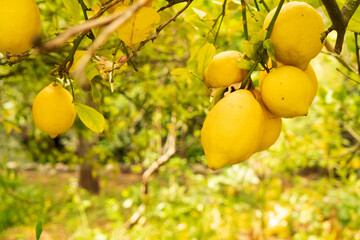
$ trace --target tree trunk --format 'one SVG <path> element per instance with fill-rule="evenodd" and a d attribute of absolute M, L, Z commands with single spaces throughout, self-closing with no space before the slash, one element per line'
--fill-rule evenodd
<path fill-rule="evenodd" d="M 92 162 L 95 160 L 93 159 L 97 156 L 89 156 L 88 153 L 91 147 L 91 145 L 88 140 L 87 140 L 83 137 L 81 133 L 79 133 L 78 136 L 79 142 L 77 148 L 77 155 L 84 160 L 83 164 L 81 166 L 79 176 L 79 180 L 78 182 L 80 187 L 81 187 L 93 194 L 99 194 L 100 190 L 99 179 L 98 177 L 93 175 L 93 167 Z"/>
<path fill-rule="evenodd" d="M 99 182 L 99 178 L 94 176 L 93 175 L 93 169 L 92 164 L 91 164 L 88 162 L 84 162 L 81 166 L 79 177 L 79 186 L 80 186 L 88 191 L 93 194 L 99 194 L 100 190 Z"/>

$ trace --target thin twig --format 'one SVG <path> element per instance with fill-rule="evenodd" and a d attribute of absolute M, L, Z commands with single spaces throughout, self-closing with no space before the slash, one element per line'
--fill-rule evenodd
<path fill-rule="evenodd" d="M 223 3 L 222 7 L 222 11 L 221 13 L 216 20 L 213 26 L 213 28 L 214 28 L 218 20 L 218 19 L 222 18 L 221 19 L 216 32 L 215 35 L 214 40 L 214 44 L 215 46 L 216 42 L 221 26 L 226 13 L 226 8 L 227 0 L 225 0 Z"/>
<path fill-rule="evenodd" d="M 350 71 L 357 73 L 356 72 L 355 67 L 351 62 L 351 61 L 346 60 L 341 54 L 337 54 L 334 49 L 328 41 L 326 40 L 324 45 L 328 52 L 322 52 L 322 53 L 335 57 L 338 61 L 340 63 Z"/>
<path fill-rule="evenodd" d="M 58 48 L 64 44 L 68 39 L 78 34 L 87 32 L 91 29 L 97 27 L 106 25 L 116 21 L 118 18 L 122 19 L 128 17 L 135 11 L 133 10 L 137 10 L 144 5 L 140 4 L 141 1 L 135 4 L 131 7 L 127 9 L 108 16 L 103 17 L 98 19 L 94 17 L 95 15 L 85 22 L 70 28 L 66 31 L 57 36 L 57 37 L 38 46 L 33 50 L 33 53 L 48 52 L 52 51 Z M 111 3 L 120 2 L 120 0 L 116 0 Z M 99 11 L 97 15 L 98 17 L 101 16 Z M 147 2 L 150 0 L 142 0 Z M 116 4 L 111 4 L 114 5 Z"/>
<path fill-rule="evenodd" d="M 78 1 L 81 6 L 83 12 L 84 18 L 87 22 L 88 18 L 87 11 L 89 11 L 88 7 L 86 5 L 83 0 L 78 0 Z M 88 37 L 92 40 L 96 39 L 95 38 L 94 34 L 93 34 L 92 30 L 89 30 L 89 32 Z"/>
<path fill-rule="evenodd" d="M 262 3 L 267 12 L 270 12 L 270 10 L 265 1 L 266 0 L 261 0 L 258 2 Z"/>
<path fill-rule="evenodd" d="M 245 40 L 249 40 L 249 38 L 247 26 L 246 11 L 246 5 L 245 0 L 241 0 L 242 10 L 242 16 L 243 20 L 242 24 L 244 29 L 244 36 Z"/>
<path fill-rule="evenodd" d="M 360 51 L 358 41 L 358 33 L 354 32 L 355 42 L 355 44 L 356 58 L 358 70 L 358 75 L 360 75 Z"/>
<path fill-rule="evenodd" d="M 188 8 L 193 1 L 194 0 L 187 0 L 187 4 L 178 12 L 172 17 L 165 22 L 157 28 L 155 33 L 154 33 L 149 37 L 145 40 L 141 42 L 137 48 L 130 54 L 126 60 L 112 70 L 107 70 L 107 72 L 113 71 L 121 68 L 126 62 L 130 60 L 134 57 L 136 56 L 137 52 L 141 50 L 141 49 L 147 42 L 152 41 L 152 42 L 157 38 L 159 34 L 167 25 L 173 21 L 175 21 L 178 16 Z"/>
<path fill-rule="evenodd" d="M 166 9 L 171 7 L 176 4 L 184 2 L 187 2 L 187 0 L 168 0 L 168 4 L 167 5 L 160 8 L 157 12 L 160 12 Z"/>
<path fill-rule="evenodd" d="M 257 0 L 254 0 L 255 8 L 256 6 L 257 11 L 260 11 L 260 9 L 258 5 Z"/>
<path fill-rule="evenodd" d="M 146 5 L 150 0 L 140 0 L 132 5 L 131 7 L 126 10 L 120 12 L 110 16 L 110 17 L 115 16 L 119 16 L 106 26 L 103 30 L 88 48 L 87 52 L 79 59 L 78 66 L 74 71 L 74 75 L 78 80 L 80 84 L 83 88 L 88 88 L 88 83 L 86 80 L 85 72 L 85 68 L 87 64 L 95 53 L 97 49 L 99 49 L 102 45 L 120 25 L 124 24 L 128 20 L 142 7 Z"/>
<path fill-rule="evenodd" d="M 327 11 L 332 22 L 332 24 L 322 35 L 321 40 L 324 41 L 328 34 L 334 29 L 337 33 L 337 37 L 334 49 L 335 52 L 339 54 L 341 52 L 343 43 L 345 36 L 347 26 L 351 18 L 360 4 L 360 0 L 347 0 L 341 10 L 339 8 L 335 0 L 322 0 L 323 3 Z"/>
<path fill-rule="evenodd" d="M 341 73 L 350 80 L 354 81 L 355 83 L 360 84 L 360 82 L 357 80 L 353 78 L 340 69 L 338 68 L 335 69 Z"/>

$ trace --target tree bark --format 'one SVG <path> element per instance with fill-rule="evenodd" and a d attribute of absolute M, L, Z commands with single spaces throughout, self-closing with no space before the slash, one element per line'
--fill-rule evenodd
<path fill-rule="evenodd" d="M 93 175 L 93 166 L 92 161 L 94 160 L 94 156 L 89 156 L 87 155 L 90 149 L 91 145 L 88 140 L 86 140 L 79 132 L 78 136 L 79 142 L 77 148 L 77 155 L 84 160 L 84 161 L 81 166 L 79 174 L 79 178 L 78 182 L 79 186 L 85 189 L 91 193 L 94 194 L 99 194 L 100 190 L 99 178 L 98 177 Z"/>

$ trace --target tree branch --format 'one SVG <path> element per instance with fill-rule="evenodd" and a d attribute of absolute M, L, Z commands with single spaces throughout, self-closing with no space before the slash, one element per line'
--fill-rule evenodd
<path fill-rule="evenodd" d="M 161 31 L 170 23 L 173 21 L 175 21 L 177 17 L 189 7 L 189 5 L 194 1 L 192 0 L 187 0 L 187 4 L 178 12 L 172 17 L 165 22 L 157 28 L 155 33 L 154 33 L 149 37 L 145 40 L 141 42 L 139 46 L 128 56 L 126 60 L 116 67 L 112 69 L 107 71 L 108 72 L 113 71 L 119 69 L 128 61 L 135 57 L 138 51 L 140 51 L 143 46 L 148 42 L 150 41 L 154 41 L 158 36 Z"/>
<path fill-rule="evenodd" d="M 360 0 L 347 0 L 341 10 L 339 8 L 335 0 L 322 0 L 323 3 L 327 11 L 332 22 L 332 24 L 322 35 L 321 40 L 324 41 L 327 36 L 331 31 L 335 30 L 337 33 L 337 37 L 334 50 L 336 54 L 340 54 L 342 47 L 346 31 L 347 26 L 351 18 L 360 4 Z"/>
<path fill-rule="evenodd" d="M 150 179 L 150 177 L 155 171 L 159 169 L 159 167 L 168 161 L 175 154 L 176 150 L 176 129 L 175 124 L 176 126 L 176 120 L 175 116 L 172 116 L 172 127 L 169 131 L 164 147 L 163 155 L 158 158 L 157 161 L 153 162 L 147 170 L 143 173 L 142 178 L 141 193 L 145 196 L 148 192 L 148 183 Z"/>

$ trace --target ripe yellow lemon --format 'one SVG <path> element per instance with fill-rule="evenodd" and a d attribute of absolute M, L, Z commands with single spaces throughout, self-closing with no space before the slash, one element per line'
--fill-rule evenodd
<path fill-rule="evenodd" d="M 313 94 L 313 87 L 311 81 L 305 72 L 295 67 L 286 65 L 275 69 L 268 74 L 264 79 L 261 86 L 261 93 L 264 104 L 271 113 L 277 116 L 285 118 L 290 118 L 298 116 L 306 116 L 312 100 L 311 98 Z"/>
<path fill-rule="evenodd" d="M 211 110 L 205 120 L 201 132 L 201 143 L 203 147 L 209 168 L 216 170 L 228 164 L 235 164 L 244 161 L 254 153 L 258 147 L 262 137 L 264 125 L 264 119 L 261 107 L 250 91 L 246 90 L 238 90 L 221 99 Z"/>
<path fill-rule="evenodd" d="M 39 92 L 34 101 L 32 109 L 32 113 L 34 121 L 37 127 L 42 131 L 50 135 L 51 138 L 54 138 L 58 135 L 65 132 L 70 129 L 74 122 L 76 115 L 75 109 L 72 96 L 68 91 L 58 84 L 52 83 L 46 87 Z"/>
<path fill-rule="evenodd" d="M 272 30 L 270 38 L 274 42 L 276 60 L 284 64 L 295 66 L 303 70 L 305 70 L 311 59 L 318 55 L 324 45 L 321 42 L 321 33 L 325 31 L 325 26 L 321 15 L 310 5 L 304 2 L 298 2 L 294 1 L 294 2 L 285 3 L 282 7 Z M 272 9 L 265 18 L 264 25 L 265 30 L 269 25 L 271 20 L 275 13 L 276 9 Z"/>
<path fill-rule="evenodd" d="M 24 52 L 30 49 L 33 45 L 33 39 L 40 35 L 40 30 L 41 26 L 39 9 L 34 0 L 0 0 L 0 52 L 6 57 L 6 52 L 13 54 L 19 54 Z"/>
<path fill-rule="evenodd" d="M 227 87 L 234 83 L 240 82 L 244 79 L 248 72 L 247 70 L 242 69 L 237 66 L 242 57 L 241 53 L 237 51 L 224 51 L 214 56 L 212 60 L 206 69 L 204 73 L 204 80 L 213 88 L 223 87 Z"/>
<path fill-rule="evenodd" d="M 279 136 L 281 132 L 282 124 L 282 119 L 279 117 L 273 116 L 266 108 L 263 103 L 261 95 L 259 89 L 255 89 L 251 92 L 255 95 L 255 97 L 260 104 L 261 105 L 264 118 L 264 132 L 256 152 L 259 152 L 267 149 L 273 145 L 275 143 Z"/>
<path fill-rule="evenodd" d="M 316 95 L 316 94 L 318 87 L 318 82 L 315 71 L 313 69 L 311 65 L 312 64 L 309 64 L 304 72 L 305 72 L 311 81 L 312 86 L 311 102 L 312 102 Z M 267 75 L 267 72 L 264 70 L 260 72 L 259 79 L 259 88 L 261 88 L 263 80 Z M 278 67 L 283 66 L 284 66 L 283 64 L 279 63 L 278 62 Z M 271 68 L 271 64 L 270 63 L 269 68 Z M 275 69 L 271 69 L 270 71 L 274 70 Z"/>

